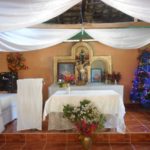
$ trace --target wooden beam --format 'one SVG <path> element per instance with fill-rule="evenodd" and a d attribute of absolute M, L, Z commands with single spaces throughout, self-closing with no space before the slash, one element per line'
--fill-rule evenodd
<path fill-rule="evenodd" d="M 150 27 L 150 23 L 140 22 L 123 22 L 121 23 L 83 23 L 84 28 L 87 29 L 102 29 L 106 28 L 104 29 L 111 28 L 121 28 L 136 27 Z M 32 26 L 35 28 L 39 28 L 43 29 L 41 28 L 56 29 L 81 29 L 82 27 L 82 25 L 80 24 L 39 24 L 41 25 Z"/>

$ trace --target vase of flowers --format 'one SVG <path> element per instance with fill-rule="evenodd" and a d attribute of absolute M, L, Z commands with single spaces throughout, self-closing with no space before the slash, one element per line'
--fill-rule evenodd
<path fill-rule="evenodd" d="M 67 87 L 68 84 L 72 84 L 71 85 L 75 84 L 75 78 L 74 74 L 67 73 L 65 74 L 60 74 L 59 76 L 58 83 L 59 87 Z"/>
<path fill-rule="evenodd" d="M 80 139 L 84 149 L 90 149 L 91 142 L 92 138 L 92 135 L 95 131 L 104 127 L 105 118 L 103 114 L 99 112 L 97 108 L 88 100 L 85 99 L 85 100 L 80 101 L 80 105 L 78 106 L 73 106 L 68 104 L 64 106 L 63 111 L 63 116 L 72 122 L 75 126 L 80 135 L 79 138 Z"/>

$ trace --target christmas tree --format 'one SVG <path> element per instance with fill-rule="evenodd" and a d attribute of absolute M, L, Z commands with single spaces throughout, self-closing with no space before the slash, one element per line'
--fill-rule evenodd
<path fill-rule="evenodd" d="M 140 103 L 146 108 L 150 108 L 150 51 L 146 50 L 142 52 L 138 58 L 139 62 L 137 69 L 135 71 L 135 77 L 134 77 L 132 89 L 130 94 L 130 98 L 133 103 Z"/>

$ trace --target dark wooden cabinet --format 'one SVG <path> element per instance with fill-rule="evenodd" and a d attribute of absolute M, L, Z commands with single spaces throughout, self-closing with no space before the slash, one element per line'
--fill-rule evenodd
<path fill-rule="evenodd" d="M 18 77 L 17 73 L 11 72 L 1 72 L 0 75 L 0 91 L 7 91 L 11 93 L 14 92 L 18 91 L 17 90 L 17 81 Z"/>

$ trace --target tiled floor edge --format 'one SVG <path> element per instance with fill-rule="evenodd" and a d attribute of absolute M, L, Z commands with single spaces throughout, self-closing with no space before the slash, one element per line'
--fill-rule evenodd
<path fill-rule="evenodd" d="M 49 138 L 49 142 L 53 137 L 50 137 L 54 135 L 54 137 L 58 138 L 56 141 L 58 140 L 59 143 L 59 139 L 62 143 L 77 142 L 78 142 L 78 133 L 19 133 L 11 134 L 13 133 L 7 134 L 9 133 L 2 133 L 4 134 L 0 134 L 2 137 L 1 143 L 17 142 L 19 138 L 19 143 L 20 142 L 25 143 L 30 139 L 27 140 L 27 138 L 30 138 L 31 142 L 34 142 L 34 139 L 43 142 L 47 143 L 47 139 Z M 150 133 L 144 133 L 140 132 L 138 133 L 132 133 L 120 134 L 116 133 L 112 134 L 105 134 L 99 133 L 101 134 L 95 134 L 95 139 L 96 139 L 94 143 L 128 143 L 132 144 L 133 143 L 145 143 L 150 142 Z M 21 138 L 26 138 L 24 139 L 20 139 Z"/>

